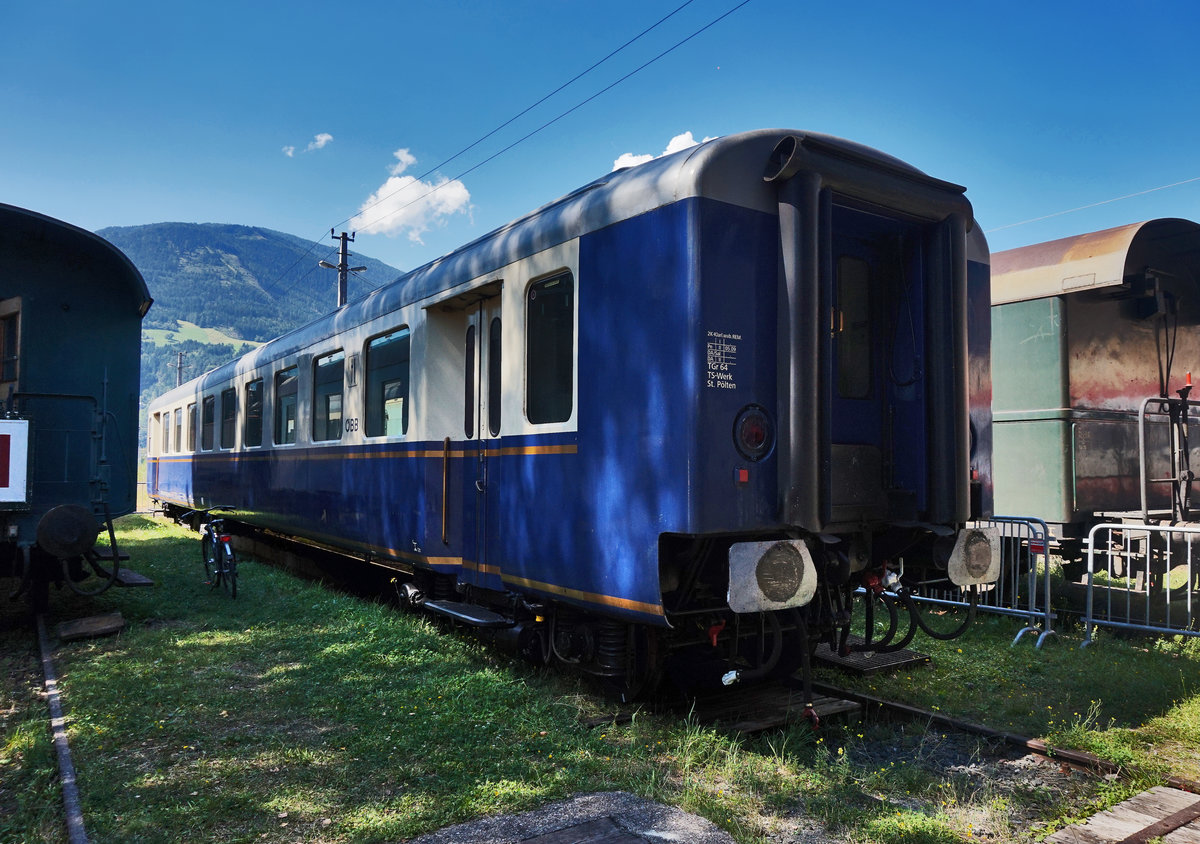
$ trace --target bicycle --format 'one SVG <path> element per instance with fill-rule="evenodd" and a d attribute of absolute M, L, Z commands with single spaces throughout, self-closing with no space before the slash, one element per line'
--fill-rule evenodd
<path fill-rule="evenodd" d="M 224 518 L 209 518 L 202 527 L 200 540 L 201 556 L 207 584 L 214 589 L 222 585 L 232 598 L 237 598 L 237 562 L 236 555 L 232 547 L 232 536 L 224 530 Z M 222 508 L 215 507 L 189 512 L 183 518 L 196 515 L 209 516 L 213 510 Z"/>

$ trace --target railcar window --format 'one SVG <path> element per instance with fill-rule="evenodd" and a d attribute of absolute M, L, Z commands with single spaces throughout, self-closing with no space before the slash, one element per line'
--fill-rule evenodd
<path fill-rule="evenodd" d="M 526 410 L 527 419 L 534 424 L 566 421 L 571 417 L 573 400 L 573 360 L 574 350 L 573 327 L 573 280 L 569 272 L 531 285 L 527 297 Z"/>
<path fill-rule="evenodd" d="M 475 401 L 475 391 L 476 330 L 474 325 L 469 325 L 466 332 L 465 371 L 464 430 L 467 438 L 473 438 L 475 434 L 474 409 Z"/>
<path fill-rule="evenodd" d="M 410 332 L 408 328 L 402 328 L 368 341 L 366 353 L 366 436 L 399 436 L 407 433 L 409 408 L 410 350 Z"/>
<path fill-rule="evenodd" d="M 870 397 L 872 384 L 871 337 L 871 289 L 870 266 L 865 260 L 843 256 L 838 261 L 837 304 L 834 329 L 836 338 L 837 392 L 841 398 L 861 399 Z"/>
<path fill-rule="evenodd" d="M 183 408 L 177 408 L 174 412 L 174 446 L 173 450 L 176 454 L 182 451 L 182 430 Z"/>
<path fill-rule="evenodd" d="M 276 444 L 290 444 L 296 442 L 296 424 L 298 381 L 298 367 L 292 366 L 275 374 L 275 419 L 274 440 Z"/>
<path fill-rule="evenodd" d="M 221 425 L 220 444 L 221 448 L 230 449 L 234 447 L 235 443 L 236 419 L 237 411 L 236 388 L 229 388 L 221 392 Z"/>
<path fill-rule="evenodd" d="M 190 403 L 187 408 L 187 451 L 195 451 L 197 442 L 196 433 L 196 407 L 195 403 Z"/>
<path fill-rule="evenodd" d="M 246 413 L 243 439 L 245 447 L 256 447 L 262 445 L 263 420 L 263 379 L 256 379 L 246 384 L 245 390 L 245 403 Z"/>
<path fill-rule="evenodd" d="M 488 420 L 489 430 L 493 437 L 499 435 L 501 426 L 501 320 L 498 316 L 491 320 L 489 331 L 488 366 Z"/>
<path fill-rule="evenodd" d="M 342 437 L 343 388 L 345 357 L 341 350 L 314 360 L 313 368 L 313 440 L 336 440 Z"/>
<path fill-rule="evenodd" d="M 16 389 L 19 369 L 19 312 L 4 313 L 0 318 L 0 396 L 7 397 Z M 12 298 L 2 305 L 7 306 L 11 303 L 20 301 Z"/>
<path fill-rule="evenodd" d="M 213 450 L 214 442 L 215 404 L 215 396 L 207 396 L 202 399 L 202 421 L 201 430 L 202 450 Z"/>
<path fill-rule="evenodd" d="M 159 445 L 159 453 L 166 453 L 170 451 L 170 445 L 168 436 L 169 428 L 167 421 L 159 412 L 154 415 L 153 429 Z M 167 416 L 169 420 L 169 411 Z"/>

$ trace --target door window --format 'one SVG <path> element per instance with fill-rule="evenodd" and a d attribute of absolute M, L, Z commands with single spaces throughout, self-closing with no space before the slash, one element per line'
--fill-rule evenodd
<path fill-rule="evenodd" d="M 871 345 L 871 288 L 870 265 L 863 259 L 843 256 L 838 261 L 837 304 L 834 315 L 834 330 L 836 350 L 836 386 L 838 397 L 851 399 L 865 399 L 871 396 L 873 379 Z"/>

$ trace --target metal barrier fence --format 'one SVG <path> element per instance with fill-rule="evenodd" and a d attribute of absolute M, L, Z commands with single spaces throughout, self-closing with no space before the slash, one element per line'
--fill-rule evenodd
<path fill-rule="evenodd" d="M 1044 521 L 1034 518 L 996 516 L 991 519 L 971 523 L 972 527 L 995 527 L 1001 534 L 1001 573 L 997 582 L 980 595 L 977 605 L 979 611 L 1025 618 L 1026 624 L 1012 641 L 1013 646 L 1027 634 L 1037 634 L 1036 647 L 1040 648 L 1048 636 L 1055 635 L 1053 627 L 1055 616 L 1051 606 L 1051 586 L 1049 574 L 1048 531 Z M 925 603 L 957 607 L 969 606 L 960 590 L 949 588 L 945 579 L 921 584 L 913 599 Z"/>
<path fill-rule="evenodd" d="M 1200 553 L 1200 527 L 1107 523 L 1095 526 L 1089 533 L 1087 588 L 1084 647 L 1092 642 L 1095 628 L 1101 626 L 1164 635 L 1200 636 L 1200 608 L 1196 604 L 1200 587 L 1200 567 L 1194 559 L 1194 553 Z"/>

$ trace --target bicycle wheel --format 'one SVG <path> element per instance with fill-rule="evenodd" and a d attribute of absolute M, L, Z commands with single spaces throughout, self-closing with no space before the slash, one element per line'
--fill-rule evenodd
<path fill-rule="evenodd" d="M 235 599 L 237 595 L 237 563 L 236 556 L 228 541 L 219 541 L 218 545 L 220 556 L 221 579 L 226 591 Z"/>
<path fill-rule="evenodd" d="M 219 573 L 217 555 L 218 551 L 215 537 L 211 531 L 204 530 L 201 535 L 200 543 L 202 560 L 205 574 L 205 583 L 214 588 L 218 585 Z"/>

